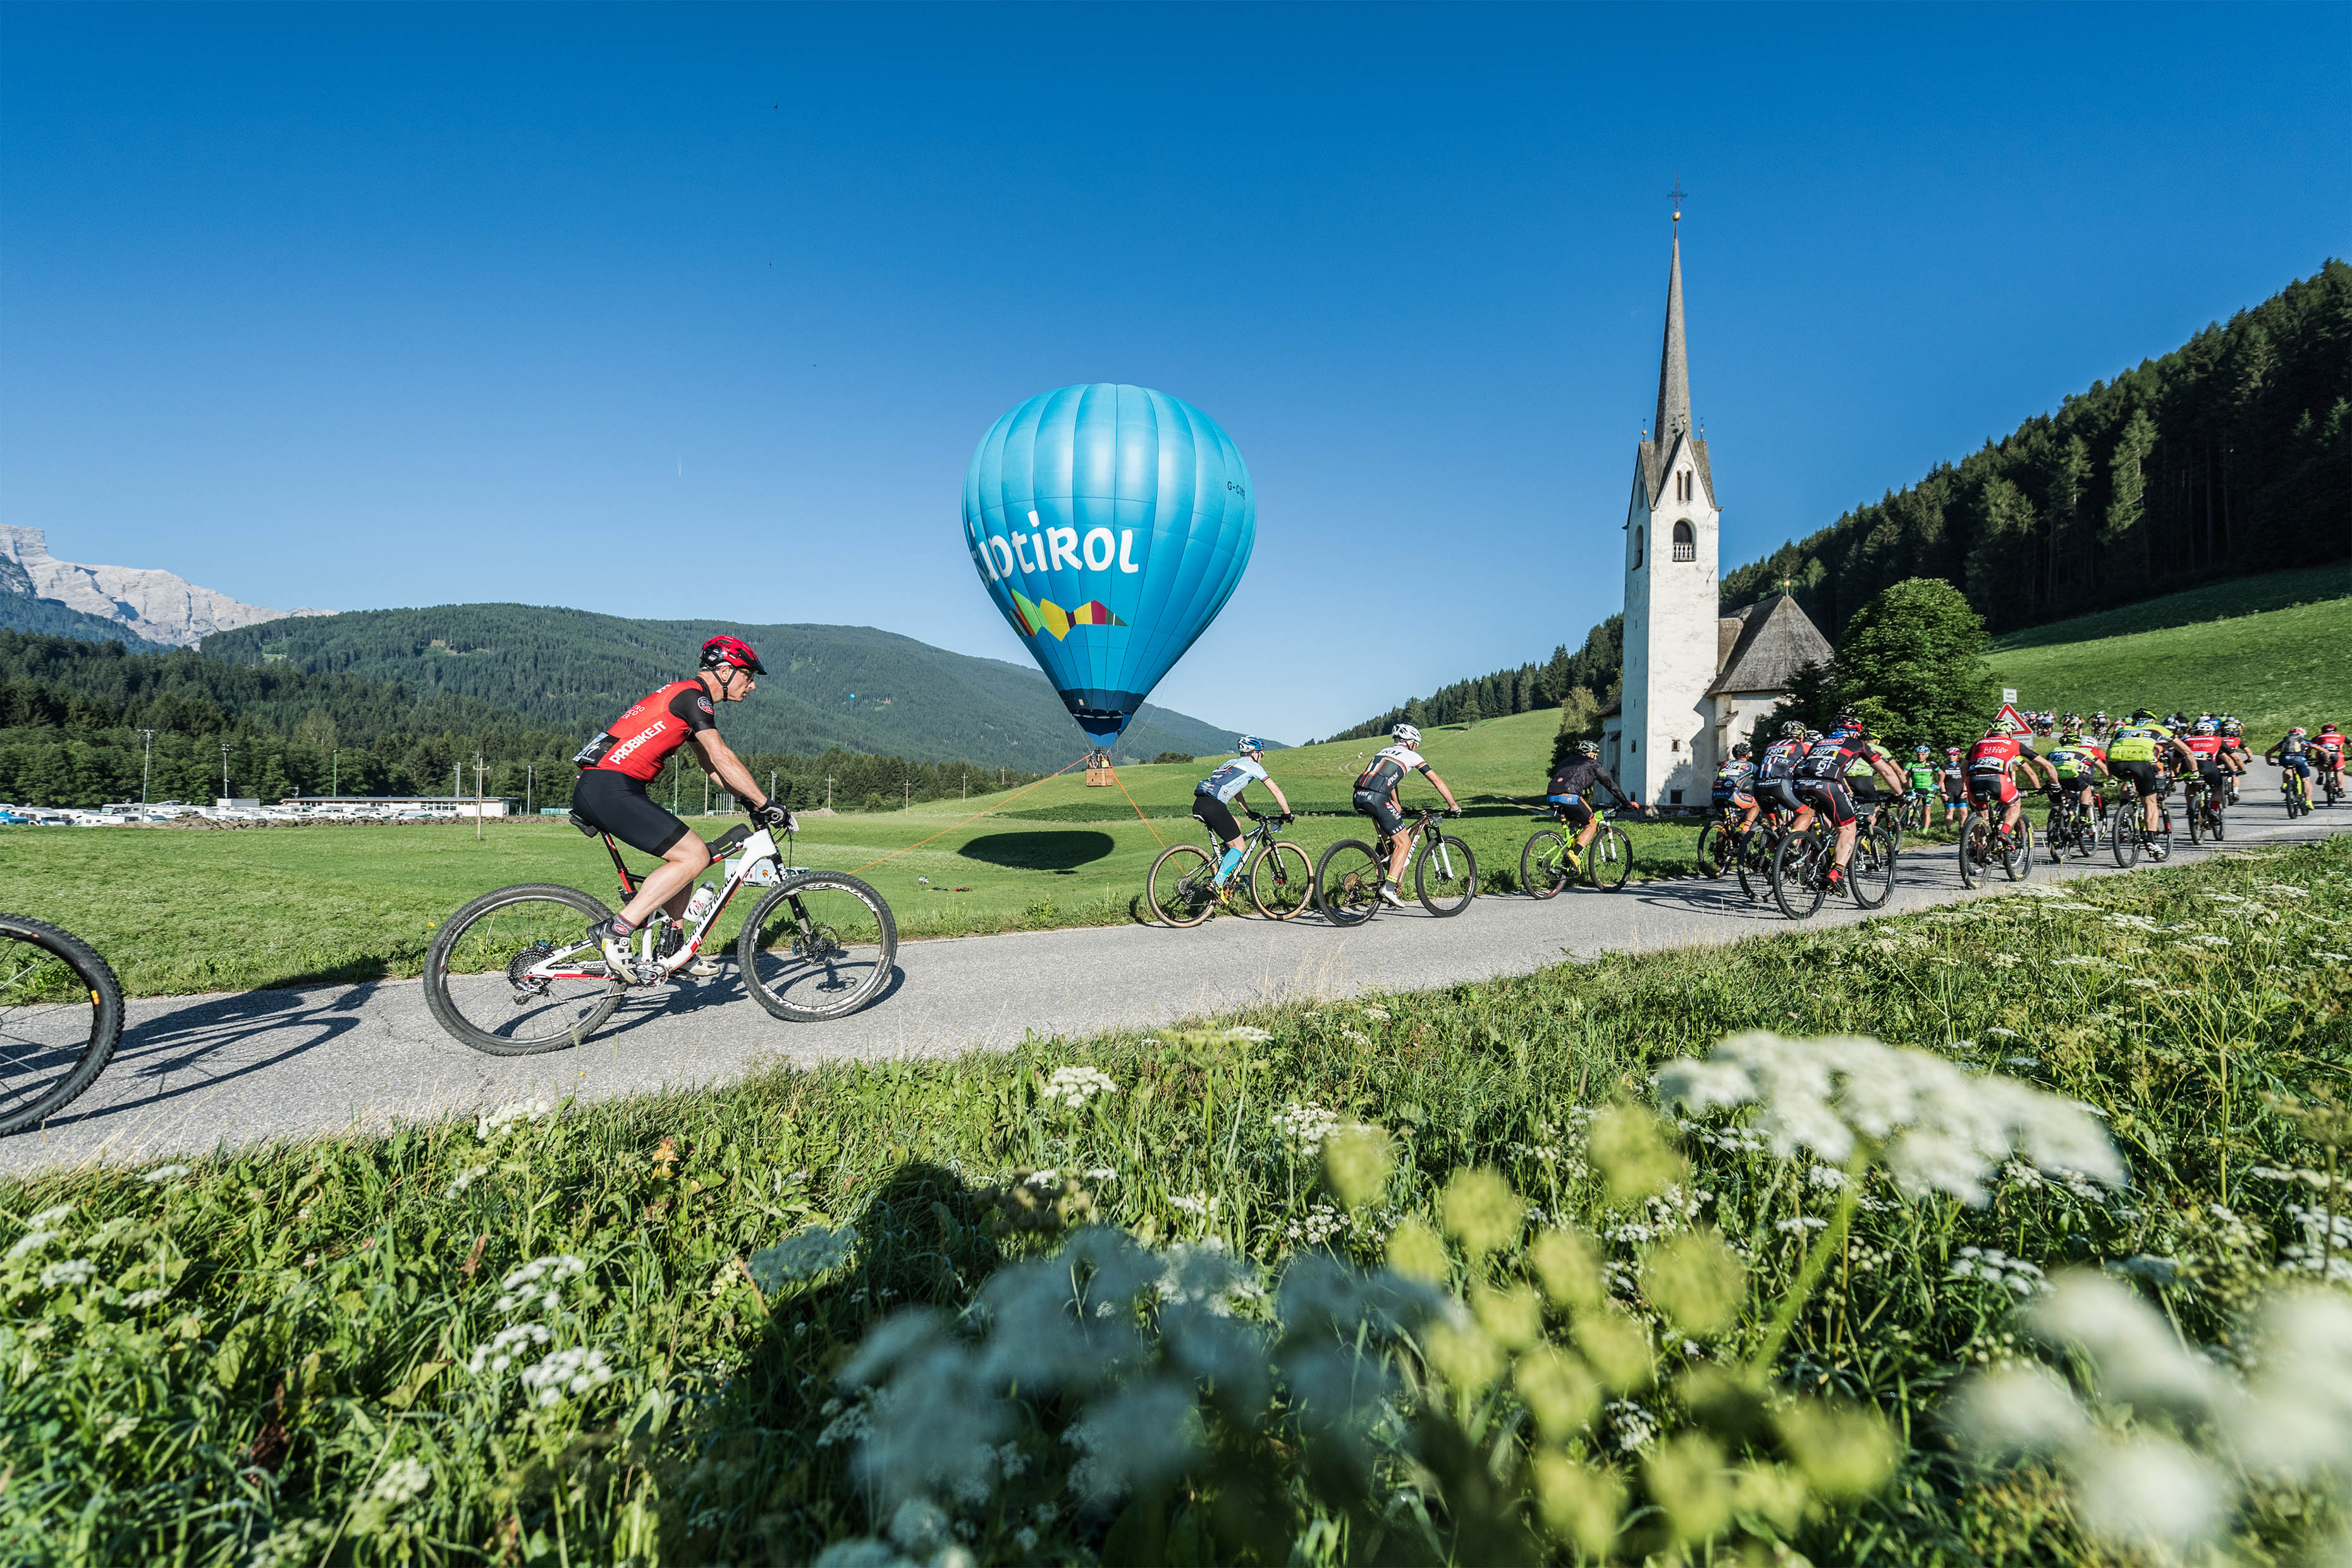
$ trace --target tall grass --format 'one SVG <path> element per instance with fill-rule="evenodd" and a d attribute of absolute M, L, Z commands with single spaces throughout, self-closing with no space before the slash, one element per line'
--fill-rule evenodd
<path fill-rule="evenodd" d="M 2273 1282 L 2312 1275 L 2309 1190 L 2280 1173 L 2332 1169 L 2334 1124 L 2310 1114 L 2352 1071 L 2352 840 L 2339 839 L 1706 952 L 1606 958 L 1490 984 L 1249 1014 L 1249 1026 L 1034 1042 L 1009 1056 L 782 1073 L 725 1090 L 561 1108 L 226 1154 L 184 1168 L 67 1173 L 0 1184 L 0 1553 L 28 1563 L 798 1561 L 885 1527 L 851 1472 L 859 1407 L 834 1384 L 856 1344 L 908 1304 L 961 1310 L 1005 1264 L 1052 1251 L 1064 1226 L 1100 1220 L 1150 1244 L 1218 1239 L 1231 1257 L 1273 1267 L 1321 1247 L 1370 1266 L 1464 1167 L 1492 1166 L 1551 1224 L 1593 1231 L 1633 1310 L 1642 1258 L 1663 1232 L 1706 1222 L 1745 1249 L 1749 1285 L 1725 1354 L 1762 1346 L 1838 1191 L 1713 1123 L 1685 1127 L 1684 1197 L 1612 1205 L 1580 1131 L 1584 1109 L 1649 1099 L 1652 1072 L 1741 1030 L 1869 1035 L 2023 1079 L 2099 1109 L 2132 1170 L 2122 1195 L 2013 1167 L 1982 1209 L 1875 1185 L 1772 1356 L 1782 1384 L 1875 1408 L 1904 1441 L 1894 1480 L 1872 1499 L 1792 1519 L 1784 1539 L 1817 1562 L 2068 1563 L 2113 1560 L 2083 1536 L 2054 1470 L 1980 1470 L 1946 1445 L 1936 1412 L 1957 1379 L 2020 1354 L 2020 1281 L 2071 1263 L 2123 1265 L 2195 1342 L 2230 1336 Z M 1112 1522 L 1064 1497 L 1045 1516 L 968 1518 L 981 1561 L 1093 1561 Z M 1375 1203 L 1338 1202 L 1305 1135 L 1336 1118 L 1385 1128 L 1400 1159 Z M 2323 1500 L 2280 1491 L 2241 1521 L 2246 1561 L 2284 1560 L 2334 1518 Z M 1159 1540 L 1175 1554 L 1211 1550 L 1214 1487 L 1171 1496 Z M 1303 1561 L 1334 1560 L 1346 1547 L 1300 1495 L 1285 1547 Z M 1643 1421 L 1672 1426 L 1671 1393 L 1612 1415 L 1606 1441 L 1630 1464 Z M 1391 1505 L 1444 1517 L 1469 1502 L 1391 1473 Z"/>

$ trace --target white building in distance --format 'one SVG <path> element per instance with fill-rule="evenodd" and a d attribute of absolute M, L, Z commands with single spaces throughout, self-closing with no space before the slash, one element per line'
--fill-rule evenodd
<path fill-rule="evenodd" d="M 1625 531 L 1622 685 L 1620 699 L 1603 716 L 1602 762 L 1637 801 L 1654 806 L 1704 805 L 1715 769 L 1759 715 L 1781 700 L 1796 670 L 1831 657 L 1828 642 L 1790 596 L 1777 595 L 1728 616 L 1719 611 L 1718 548 L 1720 518 L 1706 442 L 1693 425 L 1676 211 L 1655 422 L 1639 443 Z"/>

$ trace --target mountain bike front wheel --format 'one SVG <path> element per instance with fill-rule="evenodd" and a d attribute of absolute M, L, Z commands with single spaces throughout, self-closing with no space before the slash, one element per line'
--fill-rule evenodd
<path fill-rule="evenodd" d="M 1316 903 L 1321 913 L 1336 926 L 1351 927 L 1368 921 L 1380 908 L 1378 891 L 1385 866 L 1370 846 L 1360 840 L 1342 840 L 1328 847 L 1318 864 L 1315 879 Z"/>
<path fill-rule="evenodd" d="M 1898 837 L 1889 826 L 1875 824 L 1863 827 L 1857 834 L 1856 844 L 1846 872 L 1848 886 L 1857 906 L 1866 910 L 1875 910 L 1886 904 L 1894 889 L 1896 860 L 1900 848 Z"/>
<path fill-rule="evenodd" d="M 1762 826 L 1750 830 L 1742 841 L 1734 866 L 1743 893 L 1754 900 L 1760 900 L 1769 895 L 1771 863 L 1779 844 Z"/>
<path fill-rule="evenodd" d="M 1701 876 L 1712 878 L 1719 875 L 1727 868 L 1737 852 L 1737 837 L 1723 817 L 1711 818 L 1702 828 L 1696 850 L 1697 868 Z"/>
<path fill-rule="evenodd" d="M 2030 880 L 2033 868 L 2033 834 L 2031 821 L 2021 815 L 2004 852 L 2002 861 L 2005 874 L 2010 881 Z"/>
<path fill-rule="evenodd" d="M 761 903 L 738 933 L 737 956 L 747 989 L 772 1016 L 793 1022 L 819 1022 L 845 1016 L 866 1005 L 883 993 L 895 974 L 896 931 L 894 915 L 881 895 L 868 884 L 844 873 L 818 871 L 790 876 Z"/>
<path fill-rule="evenodd" d="M 1613 891 L 1622 888 L 1630 876 L 1633 860 L 1629 836 L 1614 824 L 1605 824 L 1597 832 L 1586 853 L 1586 873 L 1591 884 L 1598 889 Z"/>
<path fill-rule="evenodd" d="M 444 923 L 428 950 L 422 976 L 428 1010 L 447 1033 L 470 1047 L 497 1057 L 536 1054 L 577 1046 L 611 1016 L 625 989 L 625 982 L 608 975 L 601 948 L 584 937 L 586 925 L 607 919 L 612 912 L 593 895 L 561 885 L 530 884 L 498 889 L 464 907 Z M 556 963 L 579 973 L 552 977 L 530 973 Z"/>
<path fill-rule="evenodd" d="M 1279 841 L 1271 844 L 1254 859 L 1249 874 L 1249 886 L 1253 902 L 1261 915 L 1273 921 L 1286 921 L 1296 916 L 1311 902 L 1313 888 L 1312 865 L 1303 849 L 1295 844 Z"/>
<path fill-rule="evenodd" d="M 1567 841 L 1561 833 L 1548 828 L 1533 834 L 1523 847 L 1519 868 L 1520 887 L 1533 898 L 1545 900 L 1555 896 L 1566 886 L 1570 877 L 1566 868 Z"/>
<path fill-rule="evenodd" d="M 1827 894 L 1821 863 L 1826 852 L 1821 837 L 1811 829 L 1788 835 L 1776 851 L 1771 870 L 1771 888 L 1774 898 L 1786 918 L 1803 921 L 1818 911 Z"/>
<path fill-rule="evenodd" d="M 1193 927 L 1204 921 L 1215 908 L 1216 891 L 1213 881 L 1215 863 L 1205 850 L 1193 844 L 1177 844 L 1164 850 L 1152 865 L 1148 879 L 1148 898 L 1156 917 L 1166 924 L 1179 929 Z"/>
<path fill-rule="evenodd" d="M 124 1004 L 117 979 L 105 961 L 83 941 L 58 928 L 27 917 L 0 914 L 0 1136 L 40 1125 L 79 1097 L 103 1069 L 120 1044 Z"/>
<path fill-rule="evenodd" d="M 1476 895 L 1477 878 L 1475 858 L 1467 843 L 1456 837 L 1439 835 L 1425 840 L 1415 867 L 1415 889 L 1420 901 L 1433 915 L 1445 917 L 1460 913 Z"/>

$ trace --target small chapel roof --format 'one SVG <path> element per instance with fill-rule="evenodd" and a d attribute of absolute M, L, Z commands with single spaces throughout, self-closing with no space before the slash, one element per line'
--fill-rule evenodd
<path fill-rule="evenodd" d="M 1779 692 L 1788 690 L 1796 673 L 1808 666 L 1826 662 L 1832 655 L 1831 645 L 1791 596 L 1784 593 L 1755 604 L 1739 613 L 1743 624 L 1707 694 L 1712 695 L 1737 692 Z"/>

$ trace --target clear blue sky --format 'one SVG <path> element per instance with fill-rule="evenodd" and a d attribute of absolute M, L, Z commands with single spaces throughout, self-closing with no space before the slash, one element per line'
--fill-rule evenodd
<path fill-rule="evenodd" d="M 963 651 L 1023 659 L 959 543 L 959 486 L 974 444 L 1003 410 L 1048 387 L 1098 379 L 1158 386 L 1217 417 L 1251 462 L 1261 504 L 1256 557 L 1220 623 L 1159 688 L 1158 701 L 1295 741 L 1444 682 L 1548 653 L 1619 606 L 1618 544 L 1636 436 L 1654 402 L 1672 184 L 1682 180 L 1694 403 L 1711 437 L 1729 569 L 2315 270 L 2352 225 L 2352 7 L 1118 7 L 43 6 L 0 6 L 0 521 L 46 527 L 60 557 L 166 568 L 255 603 L 352 608 L 498 598 L 635 614 L 874 624 Z"/>

